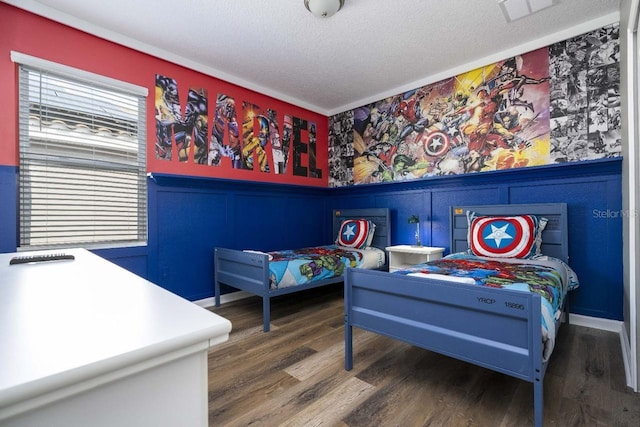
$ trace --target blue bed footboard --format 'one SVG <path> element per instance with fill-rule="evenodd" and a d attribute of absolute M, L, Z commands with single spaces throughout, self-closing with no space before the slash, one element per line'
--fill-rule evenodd
<path fill-rule="evenodd" d="M 541 427 L 543 422 L 543 379 L 548 363 L 543 360 L 543 350 L 541 298 L 539 294 L 456 283 L 434 279 L 374 271 L 348 269 L 345 275 L 345 368 L 350 371 L 353 366 L 353 326 L 373 332 L 531 382 L 534 388 L 534 425 Z M 542 236 L 542 253 L 569 262 L 568 245 L 567 205 L 563 203 L 468 206 L 452 206 L 450 212 L 451 238 L 450 253 L 468 250 L 467 234 L 468 224 L 466 212 L 472 211 L 482 215 L 512 215 L 531 214 L 543 216 L 549 220 Z"/>
<path fill-rule="evenodd" d="M 262 298 L 263 312 L 263 331 L 267 333 L 270 329 L 271 310 L 269 298 L 322 286 L 343 282 L 343 276 L 327 278 L 305 284 L 277 289 L 270 289 L 269 264 L 268 255 L 223 248 L 215 248 L 214 253 L 215 272 L 214 277 L 215 306 L 220 306 L 220 285 L 225 284 L 260 297 Z"/>
<path fill-rule="evenodd" d="M 351 371 L 353 364 L 352 327 L 356 327 L 373 332 L 531 382 L 534 386 L 534 409 L 536 425 L 541 425 L 543 406 L 542 384 L 546 365 L 542 359 L 541 302 L 539 294 L 480 287 L 373 271 L 360 271 L 349 268 L 345 275 L 345 369 Z"/>
<path fill-rule="evenodd" d="M 221 283 L 232 284 L 236 288 L 245 291 L 263 298 L 263 308 L 264 328 L 265 332 L 269 330 L 270 315 L 269 292 L 269 280 L 268 255 L 221 248 L 215 248 L 214 253 L 214 263 L 215 267 L 214 280 L 215 307 L 220 306 L 220 287 Z"/>

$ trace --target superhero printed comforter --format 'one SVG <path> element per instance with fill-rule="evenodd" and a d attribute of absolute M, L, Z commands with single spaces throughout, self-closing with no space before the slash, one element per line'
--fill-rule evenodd
<path fill-rule="evenodd" d="M 579 285 L 577 277 L 571 268 L 559 259 L 545 256 L 541 256 L 534 259 L 514 259 L 477 257 L 463 253 L 458 253 L 436 260 L 394 272 L 394 274 L 401 274 L 445 280 L 454 282 L 537 293 L 541 295 L 542 311 L 543 358 L 546 362 L 552 351 L 555 343 L 556 323 L 560 318 L 567 292 Z"/>
<path fill-rule="evenodd" d="M 270 289 L 278 289 L 286 287 L 305 284 L 322 280 L 341 277 L 347 267 L 360 268 L 377 268 L 385 264 L 384 251 L 371 247 L 364 249 L 347 248 L 335 245 L 269 252 Z"/>

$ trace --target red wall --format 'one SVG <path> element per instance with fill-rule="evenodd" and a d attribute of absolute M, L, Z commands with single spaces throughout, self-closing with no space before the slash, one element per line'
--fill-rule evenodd
<path fill-rule="evenodd" d="M 328 118 L 324 116 L 154 57 L 71 28 L 0 2 L 0 92 L 5 99 L 0 105 L 0 165 L 14 166 L 18 164 L 18 112 L 17 65 L 10 60 L 11 50 L 145 87 L 149 90 L 147 105 L 147 169 L 151 172 L 315 186 L 326 187 L 328 182 Z M 291 156 L 286 174 L 275 174 L 272 167 L 270 172 L 261 172 L 257 166 L 252 170 L 232 169 L 229 159 L 224 158 L 220 166 L 198 165 L 191 160 L 187 162 L 179 162 L 175 155 L 172 160 L 157 160 L 155 156 L 155 138 L 156 132 L 154 115 L 155 99 L 155 74 L 173 78 L 178 82 L 180 102 L 185 106 L 189 87 L 207 89 L 209 101 L 208 110 L 209 136 L 211 131 L 217 94 L 222 93 L 234 98 L 238 106 L 238 116 L 242 115 L 242 101 L 260 106 L 263 110 L 270 109 L 277 111 L 281 130 L 285 114 L 317 124 L 317 168 L 323 172 L 320 178 L 294 176 Z M 309 167 L 308 154 L 302 154 L 301 165 Z"/>

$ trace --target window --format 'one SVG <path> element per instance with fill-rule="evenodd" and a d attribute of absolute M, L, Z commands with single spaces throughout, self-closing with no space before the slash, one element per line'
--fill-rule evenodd
<path fill-rule="evenodd" d="M 115 84 L 111 80 L 19 54 L 13 59 L 19 63 L 19 124 L 20 128 L 19 209 L 19 248 L 121 246 L 145 243 L 147 238 L 146 140 L 146 88 L 128 90 L 127 83 Z M 36 62 L 35 66 L 24 62 Z"/>

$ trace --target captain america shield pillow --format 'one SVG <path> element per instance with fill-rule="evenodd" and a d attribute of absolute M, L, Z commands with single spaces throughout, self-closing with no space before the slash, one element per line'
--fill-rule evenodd
<path fill-rule="evenodd" d="M 477 256 L 507 258 L 530 258 L 540 254 L 540 247 L 542 239 L 542 233 L 548 221 L 546 218 L 533 215 L 503 216 L 479 216 L 474 212 L 467 212 L 468 224 L 468 240 L 470 251 Z"/>
<path fill-rule="evenodd" d="M 370 246 L 375 230 L 375 224 L 369 220 L 361 219 L 351 219 L 342 221 L 336 241 L 336 244 L 340 246 L 359 249 L 363 249 Z"/>

